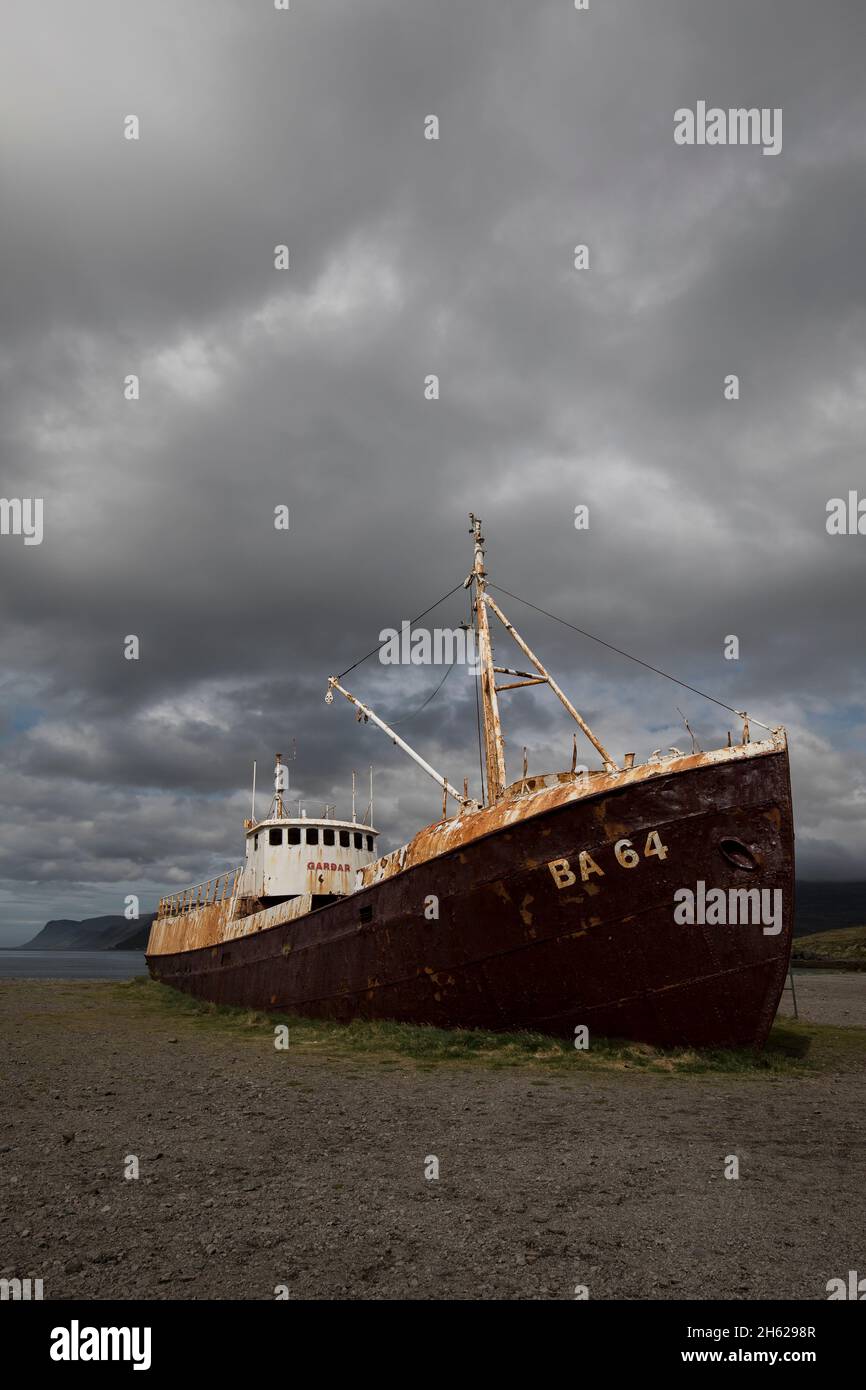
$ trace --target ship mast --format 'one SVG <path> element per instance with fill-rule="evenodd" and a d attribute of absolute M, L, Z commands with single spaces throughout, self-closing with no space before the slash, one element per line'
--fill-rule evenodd
<path fill-rule="evenodd" d="M 470 512 L 470 531 L 474 539 L 474 566 L 465 583 L 466 587 L 475 584 L 474 607 L 481 673 L 481 686 L 485 755 L 487 774 L 487 804 L 493 804 L 503 797 L 507 785 L 503 738 L 497 698 L 498 692 L 546 683 L 598 752 L 606 771 L 618 772 L 618 766 L 607 750 L 532 650 L 517 631 L 487 590 L 487 574 L 485 566 L 485 546 L 480 519 Z M 487 609 L 492 611 L 535 669 L 535 674 L 493 664 L 493 650 Z M 497 686 L 495 682 L 495 673 L 519 676 L 519 681 Z"/>
<path fill-rule="evenodd" d="M 464 583 L 465 588 L 475 587 L 473 606 L 483 712 L 483 733 L 487 783 L 485 805 L 494 805 L 504 798 L 507 786 L 504 744 L 497 697 L 499 692 L 547 684 L 600 755 L 606 772 L 619 772 L 616 763 L 562 690 L 487 591 L 487 573 L 485 565 L 485 544 L 480 519 L 470 512 L 470 530 L 474 545 L 473 568 Z M 446 815 L 449 795 L 466 811 L 479 810 L 479 803 L 469 796 L 467 782 L 462 794 L 428 763 L 377 714 L 340 684 L 339 678 L 330 676 L 324 700 L 331 705 L 336 690 L 356 708 L 358 718 L 374 723 L 439 785 L 443 792 L 443 820 Z M 488 608 L 495 615 L 535 669 L 534 673 L 494 664 Z M 276 807 L 281 815 L 280 782 L 286 771 L 277 754 Z M 517 681 L 496 685 L 496 673 L 520 677 Z M 526 753 L 524 749 L 524 788 L 526 783 Z M 372 780 L 370 816 L 372 821 Z"/>
<path fill-rule="evenodd" d="M 466 583 L 475 585 L 474 608 L 478 653 L 481 667 L 480 676 L 482 703 L 487 789 L 487 805 L 502 799 L 506 785 L 504 743 L 498 706 L 493 663 L 493 652 L 485 596 L 486 587 L 485 544 L 481 529 L 481 520 L 470 512 L 470 529 L 474 542 L 474 559 L 473 570 Z"/>

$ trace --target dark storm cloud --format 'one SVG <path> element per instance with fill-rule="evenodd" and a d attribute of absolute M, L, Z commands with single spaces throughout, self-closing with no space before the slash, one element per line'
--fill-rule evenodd
<path fill-rule="evenodd" d="M 241 4 L 106 3 L 20 7 L 7 25 L 3 110 L 2 445 L 4 495 L 45 496 L 45 542 L 36 548 L 3 536 L 5 824 L 0 842 L 9 934 L 51 913 L 115 911 L 124 894 L 194 880 L 235 859 L 251 761 L 299 742 L 293 776 L 309 804 L 345 799 L 351 771 L 377 763 L 377 820 L 393 845 L 438 812 L 437 789 L 344 705 L 325 709 L 324 682 L 459 580 L 470 567 L 466 512 L 482 512 L 495 580 L 792 734 L 801 872 L 858 875 L 865 821 L 861 539 L 826 536 L 825 502 L 862 481 L 866 310 L 861 253 L 865 198 L 862 6 L 837 3 L 617 3 L 578 14 L 563 0 L 546 3 L 295 3 L 287 15 Z M 502 597 L 502 603 L 613 748 L 645 752 L 687 739 L 678 706 L 709 746 L 724 739 L 730 716 Z M 673 110 L 697 102 L 784 108 L 783 152 L 675 147 Z M 401 729 L 454 781 L 477 774 L 472 685 L 456 670 L 437 699 Z M 537 771 L 568 761 L 572 735 L 561 709 L 526 693 L 508 697 L 511 768 L 525 743 Z M 443 674 L 371 664 L 353 673 L 349 684 L 394 720 L 412 716 Z M 466 614 L 462 591 L 429 620 L 453 625 Z M 122 400 L 126 373 L 141 375 L 142 400 Z M 741 637 L 741 662 L 723 661 L 725 634 Z M 590 245 L 591 270 L 572 270 L 575 243 Z M 123 661 L 125 634 L 141 636 L 141 661 Z M 141 141 L 121 139 L 127 113 L 141 117 Z M 726 373 L 740 375 L 741 401 L 723 401 Z M 273 530 L 273 508 L 291 506 L 291 532 Z M 274 245 L 290 246 L 291 271 L 273 270 Z M 423 400 L 423 379 L 439 373 L 442 400 Z M 590 531 L 573 530 L 574 506 L 590 504 Z M 439 143 L 421 137 L 427 113 L 441 117 Z"/>

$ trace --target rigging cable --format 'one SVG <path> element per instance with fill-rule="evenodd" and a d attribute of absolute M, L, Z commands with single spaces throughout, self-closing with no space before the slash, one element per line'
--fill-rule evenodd
<path fill-rule="evenodd" d="M 661 676 L 743 718 L 744 712 L 735 709 L 726 703 L 642 660 L 546 610 L 535 605 L 497 584 L 489 583 L 491 587 L 549 618 L 615 652 Z M 750 721 L 764 728 L 771 727 L 750 716 Z"/>
<path fill-rule="evenodd" d="M 428 706 L 438 693 L 453 670 L 457 662 L 456 656 L 455 659 L 446 671 L 442 679 L 420 707 L 411 714 L 399 721 L 392 721 L 392 727 L 400 727 L 413 719 L 423 711 Z"/>
<path fill-rule="evenodd" d="M 462 580 L 446 594 L 436 601 L 414 618 L 410 620 L 410 627 L 455 593 L 464 586 Z M 375 648 L 362 657 L 339 674 L 336 679 L 340 680 L 365 661 L 377 654 L 386 643 L 383 641 Z"/>

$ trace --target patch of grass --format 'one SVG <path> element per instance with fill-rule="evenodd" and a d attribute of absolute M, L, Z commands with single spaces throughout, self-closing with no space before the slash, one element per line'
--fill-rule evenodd
<path fill-rule="evenodd" d="M 794 938 L 793 954 L 797 960 L 814 960 L 827 961 L 832 960 L 861 962 L 866 965 L 866 924 Z"/>
<path fill-rule="evenodd" d="M 527 1068 L 550 1075 L 633 1070 L 646 1074 L 762 1077 L 803 1075 L 866 1068 L 866 1029 L 831 1027 L 782 1018 L 776 1022 L 764 1049 L 664 1049 L 618 1039 L 592 1038 L 589 1051 L 576 1051 L 571 1041 L 531 1032 L 499 1033 L 465 1029 L 450 1030 L 393 1022 L 354 1022 L 343 1024 L 218 1005 L 197 999 L 141 976 L 123 984 L 104 983 L 99 988 L 129 1009 L 141 1011 L 153 1019 L 257 1042 L 272 1039 L 276 1024 L 290 1028 L 290 1048 L 295 1055 L 347 1059 L 357 1066 L 365 1061 L 387 1068 L 408 1064 L 427 1072 L 448 1064 L 470 1064 L 490 1069 Z"/>

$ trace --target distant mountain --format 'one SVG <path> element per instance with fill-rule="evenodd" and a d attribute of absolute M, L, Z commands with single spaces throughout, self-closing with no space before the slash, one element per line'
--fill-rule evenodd
<path fill-rule="evenodd" d="M 866 924 L 866 881 L 828 882 L 798 881 L 795 886 L 795 936 L 838 930 Z"/>
<path fill-rule="evenodd" d="M 122 915 L 104 916 L 81 920 L 63 919 L 49 921 L 33 939 L 25 944 L 21 949 L 74 949 L 89 950 L 112 949 L 143 949 L 146 944 L 150 926 L 155 913 L 141 915 L 137 921 L 130 921 Z"/>
<path fill-rule="evenodd" d="M 127 938 L 116 943 L 114 949 L 135 950 L 145 950 L 148 941 L 151 923 L 156 914 L 148 914 L 140 917 L 135 931 Z"/>

